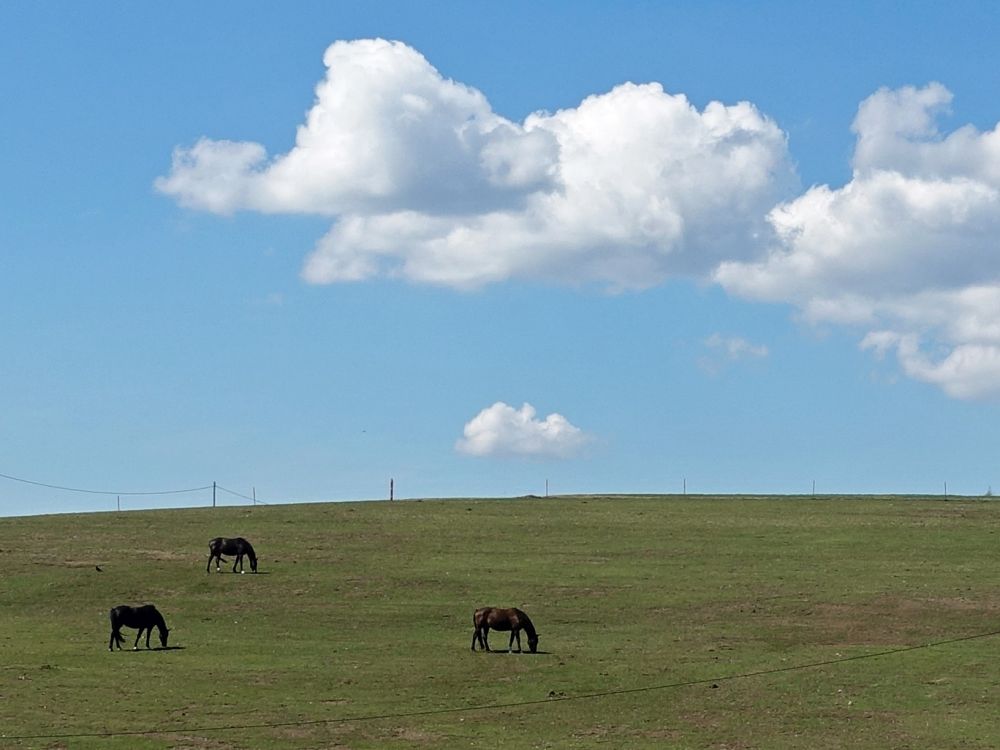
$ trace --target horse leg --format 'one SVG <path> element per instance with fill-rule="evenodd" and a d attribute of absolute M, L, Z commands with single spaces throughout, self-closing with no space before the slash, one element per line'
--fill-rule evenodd
<path fill-rule="evenodd" d="M 114 644 L 117 643 L 119 649 L 121 649 L 120 641 L 116 638 L 117 632 L 116 628 L 112 627 L 111 634 L 109 641 L 109 651 L 113 652 L 114 648 Z"/>
<path fill-rule="evenodd" d="M 482 637 L 482 641 L 484 645 L 485 650 L 489 652 L 491 649 L 488 642 L 488 635 L 490 629 L 488 625 L 484 625 L 481 632 Z"/>
<path fill-rule="evenodd" d="M 516 638 L 517 646 L 517 652 L 520 653 L 522 652 L 522 646 L 520 636 L 521 627 L 516 627 L 512 629 L 510 644 L 511 648 Z"/>
<path fill-rule="evenodd" d="M 150 648 L 150 638 L 151 634 L 152 626 L 147 626 L 146 631 L 146 638 L 145 640 L 147 650 Z"/>
<path fill-rule="evenodd" d="M 485 651 L 489 651 L 488 643 L 485 638 L 485 634 L 486 628 L 479 626 L 474 634 L 474 639 L 478 636 L 478 641 L 481 649 Z"/>
<path fill-rule="evenodd" d="M 209 573 L 212 560 L 213 560 L 213 555 L 210 551 L 210 555 L 206 566 L 206 573 Z"/>
<path fill-rule="evenodd" d="M 138 643 L 143 631 L 143 627 L 140 627 L 137 632 L 136 638 L 134 643 L 133 648 L 134 651 L 138 649 Z"/>
<path fill-rule="evenodd" d="M 242 570 L 242 554 L 237 554 L 234 560 L 232 572 L 235 574 L 236 572 L 237 564 L 239 563 Z"/>

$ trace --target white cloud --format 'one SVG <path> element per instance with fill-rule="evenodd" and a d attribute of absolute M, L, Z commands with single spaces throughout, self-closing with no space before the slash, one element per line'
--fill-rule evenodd
<path fill-rule="evenodd" d="M 527 403 L 516 409 L 502 402 L 498 402 L 484 409 L 465 425 L 462 438 L 457 441 L 455 447 L 460 452 L 475 456 L 513 456 L 551 458 L 569 458 L 579 453 L 591 440 L 590 436 L 558 413 L 549 414 L 544 420 L 537 419 L 534 407 Z"/>
<path fill-rule="evenodd" d="M 968 125 L 946 136 L 937 131 L 935 118 L 950 102 L 951 94 L 938 83 L 919 89 L 880 90 L 861 104 L 853 128 L 857 135 L 853 180 L 841 188 L 816 186 L 797 199 L 776 206 L 768 217 L 778 239 L 765 258 L 753 261 L 731 260 L 721 263 L 714 276 L 729 292 L 750 299 L 789 302 L 801 308 L 807 319 L 863 326 L 872 332 L 861 345 L 880 353 L 894 350 L 905 373 L 963 399 L 1000 396 L 1000 280 L 1000 127 L 983 133 Z"/>
<path fill-rule="evenodd" d="M 604 283 L 614 288 L 646 288 L 672 275 L 703 275 L 723 258 L 751 258 L 769 231 L 763 216 L 794 184 L 783 131 L 746 101 L 728 107 L 714 101 L 699 112 L 684 96 L 665 93 L 659 84 L 624 84 L 556 114 L 536 113 L 517 124 L 494 113 L 481 91 L 445 78 L 417 52 L 398 41 L 365 40 L 332 44 L 323 59 L 328 69 L 291 152 L 270 158 L 261 144 L 206 140 L 175 151 L 171 173 L 156 181 L 157 188 L 188 207 L 225 214 L 241 210 L 327 215 L 336 220 L 305 263 L 302 276 L 312 284 L 357 281 L 381 275 L 465 289 L 512 278 Z"/>
<path fill-rule="evenodd" d="M 549 134 L 530 132 L 494 115 L 481 92 L 442 77 L 419 53 L 399 42 L 366 40 L 331 44 L 323 58 L 329 74 L 316 88 L 316 101 L 297 131 L 294 149 L 269 160 L 262 145 L 202 139 L 192 147 L 175 149 L 171 174 L 156 181 L 157 188 L 186 206 L 219 213 L 249 210 L 270 213 L 301 213 L 334 216 L 356 213 L 365 215 L 407 209 L 451 214 L 515 204 L 528 191 L 551 184 L 557 146 Z"/>
<path fill-rule="evenodd" d="M 912 334 L 899 334 L 887 331 L 871 332 L 861 343 L 862 349 L 873 349 L 881 357 L 888 350 L 894 349 L 904 372 L 910 377 L 939 386 L 950 396 L 963 399 L 976 399 L 997 396 L 997 382 L 1000 377 L 1000 347 L 980 344 L 963 344 L 952 347 L 947 353 L 935 361 L 920 349 L 918 337 Z"/>
<path fill-rule="evenodd" d="M 356 282 L 380 276 L 464 289 L 513 279 L 602 284 L 614 290 L 646 288 L 676 276 L 717 280 L 729 293 L 748 299 L 791 303 L 813 322 L 831 322 L 891 334 L 893 343 L 874 349 L 895 353 L 904 372 L 962 398 L 1000 396 L 1000 377 L 990 384 L 1000 345 L 1000 128 L 983 132 L 970 125 L 942 134 L 937 118 L 951 106 L 952 94 L 941 84 L 878 91 L 861 103 L 852 127 L 857 137 L 851 181 L 839 188 L 821 184 L 790 200 L 795 183 L 783 131 L 750 103 L 710 103 L 700 112 L 683 95 L 666 93 L 658 83 L 623 84 L 562 111 L 533 113 L 518 124 L 495 113 L 481 91 L 444 77 L 421 54 L 400 42 L 363 40 L 331 44 L 323 58 L 328 70 L 290 152 L 271 156 L 261 144 L 204 139 L 175 151 L 171 170 L 155 186 L 186 207 L 223 214 L 244 211 L 330 216 L 332 225 L 303 263 L 302 278 L 313 284 Z"/>
<path fill-rule="evenodd" d="M 741 361 L 756 360 L 763 359 L 769 356 L 769 350 L 766 345 L 754 344 L 741 337 L 734 337 L 724 336 L 718 333 L 714 333 L 703 342 L 707 354 L 699 358 L 698 365 L 707 372 L 714 375 L 719 373 L 726 368 Z"/>
<path fill-rule="evenodd" d="M 750 358 L 763 358 L 768 356 L 769 351 L 767 346 L 754 344 L 740 337 L 727 337 L 715 332 L 705 340 L 705 346 L 714 351 L 722 353 L 728 360 L 733 361 Z"/>

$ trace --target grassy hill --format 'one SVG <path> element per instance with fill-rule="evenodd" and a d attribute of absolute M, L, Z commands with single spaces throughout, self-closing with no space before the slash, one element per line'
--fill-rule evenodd
<path fill-rule="evenodd" d="M 0 746 L 50 748 L 294 748 L 459 747 L 892 748 L 995 748 L 1000 745 L 995 713 L 1000 694 L 1000 605 L 996 569 L 1000 504 L 988 500 L 911 498 L 617 497 L 352 503 L 0 518 Z M 530 614 L 541 635 L 540 654 L 470 653 L 472 611 L 482 605 L 518 606 Z M 108 609 L 115 604 L 155 602 L 171 628 L 170 650 L 108 652 Z M 248 537 L 260 555 L 260 575 L 205 574 L 209 538 L 219 535 Z M 505 634 L 493 633 L 492 647 L 505 648 Z"/>

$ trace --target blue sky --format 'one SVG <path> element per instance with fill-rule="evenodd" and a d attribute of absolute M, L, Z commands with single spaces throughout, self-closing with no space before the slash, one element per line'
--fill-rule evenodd
<path fill-rule="evenodd" d="M 996 484 L 1000 377 L 1000 56 L 1000 15 L 992 3 L 913 4 L 695 3 L 210 3 L 24 3 L 0 5 L 0 154 L 5 185 L 0 232 L 0 475 L 110 494 L 68 492 L 0 478 L 0 515 L 113 509 L 116 494 L 219 485 L 272 502 L 382 498 L 392 477 L 399 497 L 523 495 L 582 492 L 787 493 L 824 492 L 983 493 Z M 122 496 L 122 508 L 205 504 L 211 492 Z"/>

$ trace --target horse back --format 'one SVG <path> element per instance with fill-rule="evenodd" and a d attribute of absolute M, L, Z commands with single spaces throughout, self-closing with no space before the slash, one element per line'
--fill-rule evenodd
<path fill-rule="evenodd" d="M 493 608 L 490 618 L 490 627 L 499 630 L 518 630 L 522 628 L 530 631 L 534 628 L 527 614 L 518 608 L 513 607 L 502 609 Z"/>
<path fill-rule="evenodd" d="M 119 605 L 110 610 L 109 617 L 113 626 L 124 626 L 133 628 L 146 627 L 163 621 L 162 617 L 154 605 L 147 604 L 139 607 L 134 607 L 127 605 Z"/>
<path fill-rule="evenodd" d="M 229 555 L 238 554 L 254 554 L 252 545 L 245 539 L 241 537 L 233 538 L 228 538 L 218 537 L 211 540 L 209 544 L 212 554 L 220 553 Z"/>
<path fill-rule="evenodd" d="M 514 608 L 507 608 L 485 607 L 476 610 L 474 614 L 474 625 L 478 628 L 485 626 L 495 630 L 503 631 L 507 631 L 520 627 L 519 623 L 518 614 L 523 615 L 520 611 Z"/>

